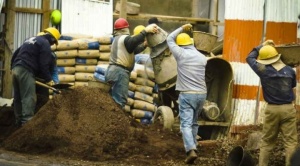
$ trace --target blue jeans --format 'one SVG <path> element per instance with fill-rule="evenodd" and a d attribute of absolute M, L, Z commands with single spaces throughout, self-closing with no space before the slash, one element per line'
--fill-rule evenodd
<path fill-rule="evenodd" d="M 110 95 L 111 95 L 115 102 L 121 106 L 121 108 L 125 108 L 124 107 L 127 102 L 128 93 L 129 83 L 129 79 L 130 75 L 129 71 L 126 70 L 118 66 L 113 65 L 109 65 L 109 66 L 106 71 L 105 76 L 105 81 L 111 85 Z"/>
<path fill-rule="evenodd" d="M 17 124 L 23 124 L 30 120 L 34 115 L 36 104 L 36 99 L 37 101 L 36 95 L 35 80 L 34 75 L 25 68 L 21 66 L 15 66 L 12 70 L 13 83 L 14 93 L 14 112 Z"/>
<path fill-rule="evenodd" d="M 182 133 L 183 141 L 186 152 L 187 152 L 193 149 L 196 150 L 197 142 L 196 137 L 198 132 L 198 128 L 199 126 L 197 120 L 198 122 L 198 116 L 199 114 L 202 110 L 204 103 L 206 99 L 206 94 L 200 94 L 182 93 L 182 91 L 179 95 L 179 107 L 180 125 L 180 129 Z"/>

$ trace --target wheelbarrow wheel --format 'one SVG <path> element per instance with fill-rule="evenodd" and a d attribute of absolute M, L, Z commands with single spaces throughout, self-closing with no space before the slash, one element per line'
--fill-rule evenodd
<path fill-rule="evenodd" d="M 158 123 L 162 124 L 164 130 L 165 129 L 169 129 L 171 130 L 174 123 L 174 116 L 173 112 L 171 108 L 167 106 L 160 106 L 155 113 L 153 119 L 153 123 Z"/>

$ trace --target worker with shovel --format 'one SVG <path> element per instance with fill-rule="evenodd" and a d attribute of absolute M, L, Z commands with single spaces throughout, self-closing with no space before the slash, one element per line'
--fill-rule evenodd
<path fill-rule="evenodd" d="M 167 42 L 170 50 L 176 59 L 178 72 L 176 84 L 176 90 L 180 92 L 178 97 L 179 105 L 180 129 L 182 133 L 183 141 L 187 156 L 185 160 L 186 164 L 193 164 L 195 159 L 197 158 L 197 145 L 198 121 L 198 116 L 203 107 L 207 95 L 207 91 L 205 79 L 205 70 L 207 62 L 206 57 L 195 48 L 192 40 L 187 33 L 181 33 L 184 31 L 191 31 L 192 25 L 190 24 L 186 24 L 173 31 L 167 38 Z"/>
<path fill-rule="evenodd" d="M 11 60 L 11 67 L 13 80 L 14 96 L 14 110 L 16 121 L 16 125 L 20 126 L 24 125 L 27 121 L 31 120 L 34 115 L 36 104 L 36 90 L 35 86 L 36 82 L 36 76 L 38 76 L 46 82 L 50 86 L 54 84 L 52 78 L 50 69 L 53 68 L 54 62 L 54 58 L 51 49 L 51 45 L 57 44 L 60 37 L 60 32 L 56 28 L 50 27 L 44 30 L 45 34 L 41 36 L 36 36 L 26 39 L 22 45 L 15 51 Z"/>
<path fill-rule="evenodd" d="M 297 126 L 296 123 L 296 110 L 294 107 L 293 103 L 295 99 L 294 89 L 296 86 L 296 74 L 292 67 L 285 65 L 280 58 L 281 56 L 274 47 L 274 42 L 271 40 L 266 40 L 263 44 L 256 47 L 251 51 L 246 59 L 248 64 L 259 77 L 261 82 L 264 100 L 268 103 L 264 111 L 264 120 L 262 132 L 262 137 L 260 145 L 259 166 L 267 166 L 269 162 L 269 158 L 276 143 L 279 132 L 281 132 L 283 136 L 283 142 L 285 149 L 285 156 L 286 166 L 290 166 L 290 159 L 298 144 Z"/>
<path fill-rule="evenodd" d="M 123 108 L 127 102 L 129 81 L 131 71 L 133 70 L 135 62 L 134 51 L 139 45 L 140 43 L 144 41 L 147 33 L 155 33 L 157 30 L 157 25 L 153 24 L 149 25 L 137 35 L 130 37 L 129 24 L 126 19 L 120 18 L 115 21 L 114 26 L 114 40 L 112 44 L 111 55 L 110 54 L 109 65 L 105 74 L 105 81 L 111 85 L 110 93 L 115 102 Z"/>

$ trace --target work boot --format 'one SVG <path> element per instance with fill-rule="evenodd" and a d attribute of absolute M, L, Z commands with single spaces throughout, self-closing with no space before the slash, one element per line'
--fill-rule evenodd
<path fill-rule="evenodd" d="M 188 164 L 193 164 L 195 160 L 195 158 L 196 160 L 198 156 L 197 155 L 195 150 L 190 150 L 187 154 L 187 156 L 185 160 L 185 163 Z"/>

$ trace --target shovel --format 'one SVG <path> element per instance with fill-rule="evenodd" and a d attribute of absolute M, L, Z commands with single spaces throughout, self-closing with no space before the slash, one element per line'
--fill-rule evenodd
<path fill-rule="evenodd" d="M 51 86 L 48 85 L 38 81 L 35 81 L 37 85 L 47 88 L 52 90 L 56 93 L 60 94 L 62 92 L 58 89 L 66 89 L 72 86 L 71 84 L 58 84 Z"/>
<path fill-rule="evenodd" d="M 56 89 L 67 89 L 71 87 L 72 86 L 74 85 L 68 84 L 56 84 L 52 86 L 50 86 Z"/>

